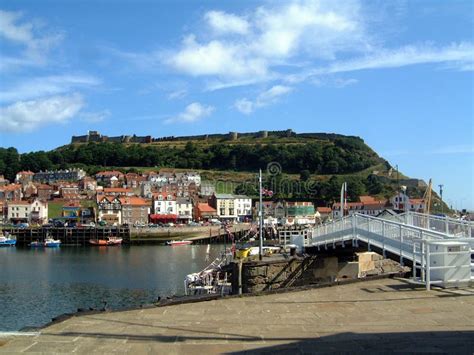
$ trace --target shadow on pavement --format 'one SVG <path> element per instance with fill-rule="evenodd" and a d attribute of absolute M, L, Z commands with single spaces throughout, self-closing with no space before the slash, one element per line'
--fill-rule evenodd
<path fill-rule="evenodd" d="M 342 333 L 311 339 L 301 339 L 291 343 L 272 346 L 261 347 L 254 349 L 227 353 L 230 354 L 302 354 L 325 353 L 385 353 L 389 352 L 408 353 L 440 353 L 473 354 L 474 350 L 474 331 L 452 331 L 444 332 L 421 332 L 399 333 L 369 333 L 365 334 L 357 333 Z M 277 340 L 279 339 L 264 339 L 267 341 Z"/>

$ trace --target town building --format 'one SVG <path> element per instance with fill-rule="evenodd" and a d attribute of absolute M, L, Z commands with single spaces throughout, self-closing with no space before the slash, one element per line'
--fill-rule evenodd
<path fill-rule="evenodd" d="M 118 225 L 122 224 L 121 206 L 121 202 L 119 198 L 115 196 L 102 196 L 98 201 L 98 219 L 105 222 L 110 225 Z"/>
<path fill-rule="evenodd" d="M 97 187 L 97 181 L 91 177 L 87 176 L 85 177 L 79 181 L 79 188 L 84 191 L 95 191 Z"/>
<path fill-rule="evenodd" d="M 392 205 L 394 210 L 405 212 L 406 211 L 410 211 L 415 212 L 424 213 L 426 209 L 426 204 L 423 199 L 411 198 L 404 192 L 400 192 L 393 196 L 390 200 L 391 205 Z"/>
<path fill-rule="evenodd" d="M 124 181 L 124 174 L 119 171 L 114 170 L 110 171 L 103 171 L 96 173 L 95 177 L 97 182 L 103 186 L 110 187 L 117 187 L 120 183 Z"/>
<path fill-rule="evenodd" d="M 237 213 L 235 203 L 235 199 L 234 195 L 230 194 L 213 194 L 209 200 L 209 205 L 216 209 L 218 218 L 222 221 L 237 221 Z"/>
<path fill-rule="evenodd" d="M 314 206 L 312 202 L 302 201 L 292 201 L 286 203 L 286 220 L 284 224 L 315 224 L 315 210 Z"/>
<path fill-rule="evenodd" d="M 153 204 L 153 213 L 158 215 L 161 214 L 169 214 L 177 216 L 177 207 L 176 198 L 173 194 L 161 192 L 157 193 L 154 193 L 152 198 Z"/>
<path fill-rule="evenodd" d="M 242 222 L 246 222 L 252 219 L 252 200 L 250 197 L 243 195 L 234 195 L 234 199 L 235 201 L 234 203 L 238 220 Z"/>
<path fill-rule="evenodd" d="M 345 205 L 344 216 L 351 215 L 355 213 L 363 214 L 371 216 L 377 216 L 388 207 L 390 207 L 388 201 L 384 200 L 378 200 L 371 196 L 359 196 L 359 202 L 347 202 Z M 333 218 L 341 218 L 341 205 L 339 202 L 333 204 L 332 209 L 333 214 Z"/>
<path fill-rule="evenodd" d="M 135 193 L 133 189 L 129 188 L 113 187 L 109 187 L 111 188 L 104 188 L 103 191 L 104 194 L 110 196 L 125 196 L 130 197 L 135 196 Z"/>
<path fill-rule="evenodd" d="M 19 223 L 42 224 L 46 223 L 48 219 L 48 204 L 39 200 L 40 199 L 36 199 L 32 201 L 9 201 L 7 205 L 7 217 L 11 222 L 15 224 Z"/>
<path fill-rule="evenodd" d="M 36 184 L 37 195 L 40 200 L 45 200 L 43 201 L 51 200 L 55 191 L 55 190 L 52 186 L 45 184 Z"/>
<path fill-rule="evenodd" d="M 81 169 L 73 169 L 69 170 L 65 170 L 45 171 L 41 171 L 37 173 L 33 176 L 33 181 L 43 183 L 54 183 L 60 181 L 78 181 L 85 177 L 86 173 Z"/>
<path fill-rule="evenodd" d="M 176 200 L 176 204 L 177 218 L 178 222 L 184 223 L 188 223 L 192 220 L 193 214 L 193 209 L 192 202 L 190 198 L 184 197 L 177 197 Z"/>
<path fill-rule="evenodd" d="M 317 207 L 316 210 L 316 218 L 320 219 L 318 220 L 320 221 L 324 221 L 331 217 L 332 217 L 332 209 L 329 207 Z"/>
<path fill-rule="evenodd" d="M 8 184 L 10 185 L 2 186 L 0 188 L 0 201 L 17 201 L 21 200 L 23 196 L 22 191 L 22 185 L 18 184 Z"/>
<path fill-rule="evenodd" d="M 120 197 L 121 208 L 121 212 L 122 216 L 121 220 L 123 224 L 134 225 L 136 226 L 148 224 L 148 218 L 150 213 L 151 201 L 138 197 Z"/>
<path fill-rule="evenodd" d="M 217 219 L 217 213 L 216 209 L 212 207 L 207 203 L 197 203 L 194 208 L 194 219 L 197 221 L 202 221 L 206 222 L 213 219 Z"/>
<path fill-rule="evenodd" d="M 18 183 L 24 185 L 32 182 L 35 174 L 31 171 L 21 171 L 17 173 L 15 179 L 15 183 Z"/>

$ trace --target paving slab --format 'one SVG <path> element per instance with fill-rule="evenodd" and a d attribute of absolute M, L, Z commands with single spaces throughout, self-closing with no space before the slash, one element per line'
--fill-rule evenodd
<path fill-rule="evenodd" d="M 345 352 L 443 352 L 474 353 L 474 289 L 468 287 L 461 289 L 434 289 L 429 292 L 402 279 L 381 279 L 332 287 L 257 296 L 229 298 L 195 303 L 126 311 L 79 315 L 42 329 L 39 335 L 0 338 L 0 353 L 86 353 L 179 354 L 207 354 L 228 353 L 241 354 L 282 353 L 295 354 Z"/>

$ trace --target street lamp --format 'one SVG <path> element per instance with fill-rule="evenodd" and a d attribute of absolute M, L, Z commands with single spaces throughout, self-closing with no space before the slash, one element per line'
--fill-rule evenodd
<path fill-rule="evenodd" d="M 442 184 L 437 185 L 439 186 L 440 195 L 441 205 L 441 213 L 445 212 L 442 210 L 444 209 L 443 202 L 443 189 L 444 185 Z"/>

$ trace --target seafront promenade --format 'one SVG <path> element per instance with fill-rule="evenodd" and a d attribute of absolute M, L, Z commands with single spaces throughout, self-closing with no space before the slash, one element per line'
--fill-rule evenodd
<path fill-rule="evenodd" d="M 36 352 L 41 353 L 110 353 L 114 352 L 171 354 L 254 353 L 287 353 L 291 354 L 321 352 L 368 352 L 377 353 L 390 351 L 403 352 L 441 352 L 473 354 L 474 348 L 474 288 L 448 289 L 434 289 L 428 292 L 422 287 L 416 287 L 401 279 L 380 279 L 331 287 L 256 296 L 239 297 L 203 302 L 119 312 L 105 312 L 74 317 L 42 329 L 38 335 L 0 338 L 0 353 Z"/>

